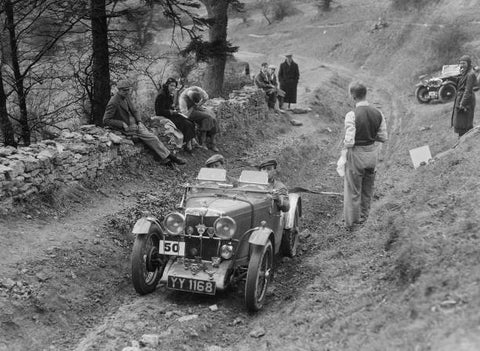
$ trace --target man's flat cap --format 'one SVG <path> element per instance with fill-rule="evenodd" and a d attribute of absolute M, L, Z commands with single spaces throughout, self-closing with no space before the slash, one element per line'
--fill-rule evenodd
<path fill-rule="evenodd" d="M 286 54 L 285 57 L 291 57 L 294 55 L 290 54 Z"/>
<path fill-rule="evenodd" d="M 117 88 L 119 89 L 126 88 L 130 88 L 132 85 L 130 81 L 126 79 L 124 79 L 120 80 L 117 84 Z"/>
<path fill-rule="evenodd" d="M 270 159 L 272 160 L 267 160 L 261 163 L 258 167 L 260 170 L 268 166 L 274 166 L 276 169 L 277 165 L 277 161 L 274 159 Z"/>
<path fill-rule="evenodd" d="M 220 154 L 215 154 L 213 155 L 205 161 L 205 166 L 207 167 L 214 163 L 218 162 L 222 162 L 220 163 L 224 164 L 224 157 Z"/>
<path fill-rule="evenodd" d="M 271 69 L 276 69 L 276 66 L 274 65 L 269 65 L 268 68 Z"/>

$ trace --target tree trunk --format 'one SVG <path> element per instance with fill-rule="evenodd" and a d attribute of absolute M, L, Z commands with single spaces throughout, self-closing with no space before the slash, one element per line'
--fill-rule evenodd
<path fill-rule="evenodd" d="M 106 106 L 110 98 L 110 78 L 109 61 L 108 38 L 108 28 L 105 4 L 105 0 L 91 0 L 91 13 L 92 35 L 92 50 L 93 62 L 92 69 L 93 81 L 91 105 L 91 121 L 98 126 L 103 126 L 103 117 Z"/>
<path fill-rule="evenodd" d="M 13 8 L 11 0 L 4 0 L 5 2 L 6 26 L 8 30 L 11 54 L 12 67 L 15 80 L 15 89 L 18 97 L 18 101 L 20 112 L 20 121 L 22 138 L 25 145 L 30 145 L 31 139 L 31 134 L 29 126 L 27 106 L 26 105 L 26 95 L 24 87 L 24 77 L 21 72 L 20 69 L 18 54 L 18 50 Z"/>
<path fill-rule="evenodd" d="M 4 88 L 3 84 L 2 67 L 2 62 L 0 62 L 0 129 L 3 135 L 3 141 L 6 146 L 12 146 L 16 147 L 17 145 L 15 141 L 13 128 L 7 112 L 7 99 Z"/>
<path fill-rule="evenodd" d="M 209 29 L 209 42 L 214 43 L 214 42 L 227 44 L 227 31 L 228 19 L 227 12 L 229 4 L 229 1 L 225 0 L 202 0 L 206 7 L 209 18 L 213 18 L 214 22 Z M 219 55 L 210 58 L 208 62 L 205 76 L 204 85 L 205 89 L 211 97 L 218 97 L 222 94 L 224 78 L 224 74 L 227 56 L 225 53 L 219 53 Z"/>

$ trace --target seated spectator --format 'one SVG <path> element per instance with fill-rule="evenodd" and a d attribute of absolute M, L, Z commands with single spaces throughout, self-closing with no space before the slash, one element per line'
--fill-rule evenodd
<path fill-rule="evenodd" d="M 174 96 L 178 83 L 174 78 L 168 78 L 166 82 L 163 84 L 161 89 L 155 100 L 155 115 L 165 117 L 173 122 L 178 129 L 182 132 L 185 144 L 185 151 L 191 152 L 193 148 L 192 145 L 192 141 L 195 137 L 195 125 L 193 121 L 178 113 L 174 105 Z"/>
<path fill-rule="evenodd" d="M 181 164 L 185 164 L 184 160 L 179 158 L 172 154 L 158 138 L 146 128 L 141 119 L 130 98 L 131 83 L 127 80 L 120 80 L 117 85 L 118 92 L 112 96 L 108 103 L 104 114 L 103 121 L 105 125 L 122 131 L 127 135 L 135 137 L 139 139 L 152 149 L 167 167 L 174 169 L 173 163 Z"/>
<path fill-rule="evenodd" d="M 198 126 L 199 134 L 200 134 L 199 141 L 200 145 L 216 152 L 220 152 L 215 143 L 215 138 L 217 131 L 217 121 L 214 113 L 212 110 L 205 107 L 203 105 L 209 98 L 207 93 L 201 88 L 197 86 L 191 86 L 182 92 L 179 98 L 179 106 L 180 112 L 186 116 Z"/>
<path fill-rule="evenodd" d="M 277 77 L 275 72 L 276 68 L 274 65 L 269 65 L 268 68 L 268 74 L 270 82 L 275 88 L 276 96 L 278 100 L 278 109 L 275 105 L 275 110 L 279 112 L 284 113 L 285 111 L 280 108 L 283 104 L 283 97 L 285 96 L 285 92 L 278 87 L 278 82 Z"/>
<path fill-rule="evenodd" d="M 273 110 L 275 108 L 276 98 L 277 100 L 276 93 L 276 87 L 272 83 L 269 76 L 268 71 L 268 63 L 262 63 L 260 72 L 256 76 L 254 81 L 256 86 L 264 91 L 266 95 L 266 101 L 269 108 Z"/>

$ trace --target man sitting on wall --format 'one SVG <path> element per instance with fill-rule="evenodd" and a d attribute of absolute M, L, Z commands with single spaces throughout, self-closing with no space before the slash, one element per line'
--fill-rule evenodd
<path fill-rule="evenodd" d="M 174 163 L 179 164 L 185 164 L 184 160 L 179 158 L 172 154 L 158 138 L 146 128 L 141 119 L 130 98 L 131 83 L 127 80 L 120 80 L 117 84 L 117 93 L 112 97 L 108 103 L 104 114 L 103 121 L 105 125 L 122 131 L 127 135 L 135 137 L 139 139 L 155 152 L 160 157 L 162 164 L 174 170 Z"/>
<path fill-rule="evenodd" d="M 262 63 L 260 72 L 256 76 L 254 81 L 256 86 L 264 91 L 266 95 L 266 101 L 269 109 L 274 110 L 277 97 L 276 96 L 276 87 L 271 83 L 268 71 L 268 63 Z"/>

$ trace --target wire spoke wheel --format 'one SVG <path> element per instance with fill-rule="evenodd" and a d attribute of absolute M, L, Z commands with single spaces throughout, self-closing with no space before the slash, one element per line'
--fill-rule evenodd
<path fill-rule="evenodd" d="M 272 276 L 273 262 L 273 248 L 271 243 L 269 240 L 265 246 L 254 246 L 250 259 L 247 274 L 245 292 L 245 301 L 247 309 L 251 311 L 258 311 L 263 307 L 269 283 Z"/>

